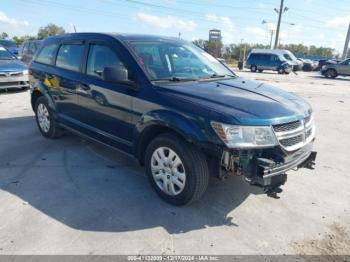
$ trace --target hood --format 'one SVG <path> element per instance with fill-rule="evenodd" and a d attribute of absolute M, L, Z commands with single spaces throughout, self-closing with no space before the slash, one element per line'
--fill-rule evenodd
<path fill-rule="evenodd" d="M 19 61 L 21 60 L 14 59 L 12 60 L 0 60 L 0 72 L 9 72 L 18 71 L 22 71 L 28 68 L 26 66 L 23 62 Z"/>
<path fill-rule="evenodd" d="M 159 92 L 171 95 L 173 99 L 177 98 L 189 101 L 190 103 L 203 106 L 210 110 L 211 120 L 218 121 L 222 121 L 224 115 L 225 123 L 253 125 L 270 125 L 284 123 L 301 119 L 305 117 L 311 113 L 311 107 L 306 101 L 295 95 L 266 84 L 244 79 L 238 77 L 233 79 L 201 82 L 191 82 L 175 84 L 167 84 L 159 87 Z"/>

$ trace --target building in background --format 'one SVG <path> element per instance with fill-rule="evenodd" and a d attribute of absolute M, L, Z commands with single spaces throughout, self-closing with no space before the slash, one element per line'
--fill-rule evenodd
<path fill-rule="evenodd" d="M 222 38 L 221 34 L 221 30 L 215 29 L 213 29 L 209 31 L 209 41 L 220 41 L 221 43 Z"/>
<path fill-rule="evenodd" d="M 222 46 L 223 48 L 222 39 L 221 30 L 215 29 L 213 29 L 209 31 L 209 36 L 208 51 L 209 53 L 218 58 L 220 58 L 222 55 Z"/>

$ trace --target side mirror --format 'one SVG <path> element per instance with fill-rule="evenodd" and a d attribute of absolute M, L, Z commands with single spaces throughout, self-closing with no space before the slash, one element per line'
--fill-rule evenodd
<path fill-rule="evenodd" d="M 107 82 L 115 83 L 119 83 L 135 87 L 135 83 L 133 81 L 129 80 L 128 74 L 128 70 L 123 66 L 116 66 L 114 67 L 106 67 L 103 69 L 102 76 L 103 80 Z"/>

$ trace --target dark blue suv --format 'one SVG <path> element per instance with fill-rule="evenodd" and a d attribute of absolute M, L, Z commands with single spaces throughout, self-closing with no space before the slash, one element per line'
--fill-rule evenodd
<path fill-rule="evenodd" d="M 299 167 L 312 167 L 316 154 L 312 150 L 315 132 L 312 110 L 308 103 L 296 96 L 265 84 L 258 83 L 240 78 L 205 51 L 187 42 L 172 38 L 138 35 L 87 33 L 75 33 L 46 39 L 30 64 L 31 101 L 40 132 L 47 138 L 57 138 L 67 130 L 122 151 L 137 158 L 145 167 L 152 186 L 161 197 L 172 204 L 183 205 L 199 198 L 206 190 L 211 175 L 221 179 L 231 174 L 242 175 L 249 183 L 262 186 L 270 192 L 286 181 L 286 171 Z"/>

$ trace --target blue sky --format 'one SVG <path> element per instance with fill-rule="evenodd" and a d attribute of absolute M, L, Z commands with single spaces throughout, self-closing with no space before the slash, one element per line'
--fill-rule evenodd
<path fill-rule="evenodd" d="M 277 14 L 273 9 L 279 7 L 280 0 L 88 0 L 1 0 L 0 11 L 0 32 L 6 31 L 10 36 L 30 34 L 36 35 L 39 27 L 51 22 L 62 26 L 69 32 L 73 31 L 72 23 L 80 31 L 118 32 L 156 34 L 172 36 L 177 36 L 181 31 L 181 37 L 187 40 L 199 38 L 208 39 L 208 30 L 215 28 L 222 29 L 224 43 L 238 43 L 242 38 L 246 43 L 269 43 L 268 30 L 275 29 Z M 329 0 L 285 0 L 285 5 L 289 10 L 284 13 L 281 31 L 281 43 L 303 43 L 308 45 L 327 46 L 335 48 L 341 52 L 343 48 L 348 25 L 350 21 L 350 0 L 338 0 L 330 2 Z M 262 20 L 268 22 L 262 25 Z"/>

